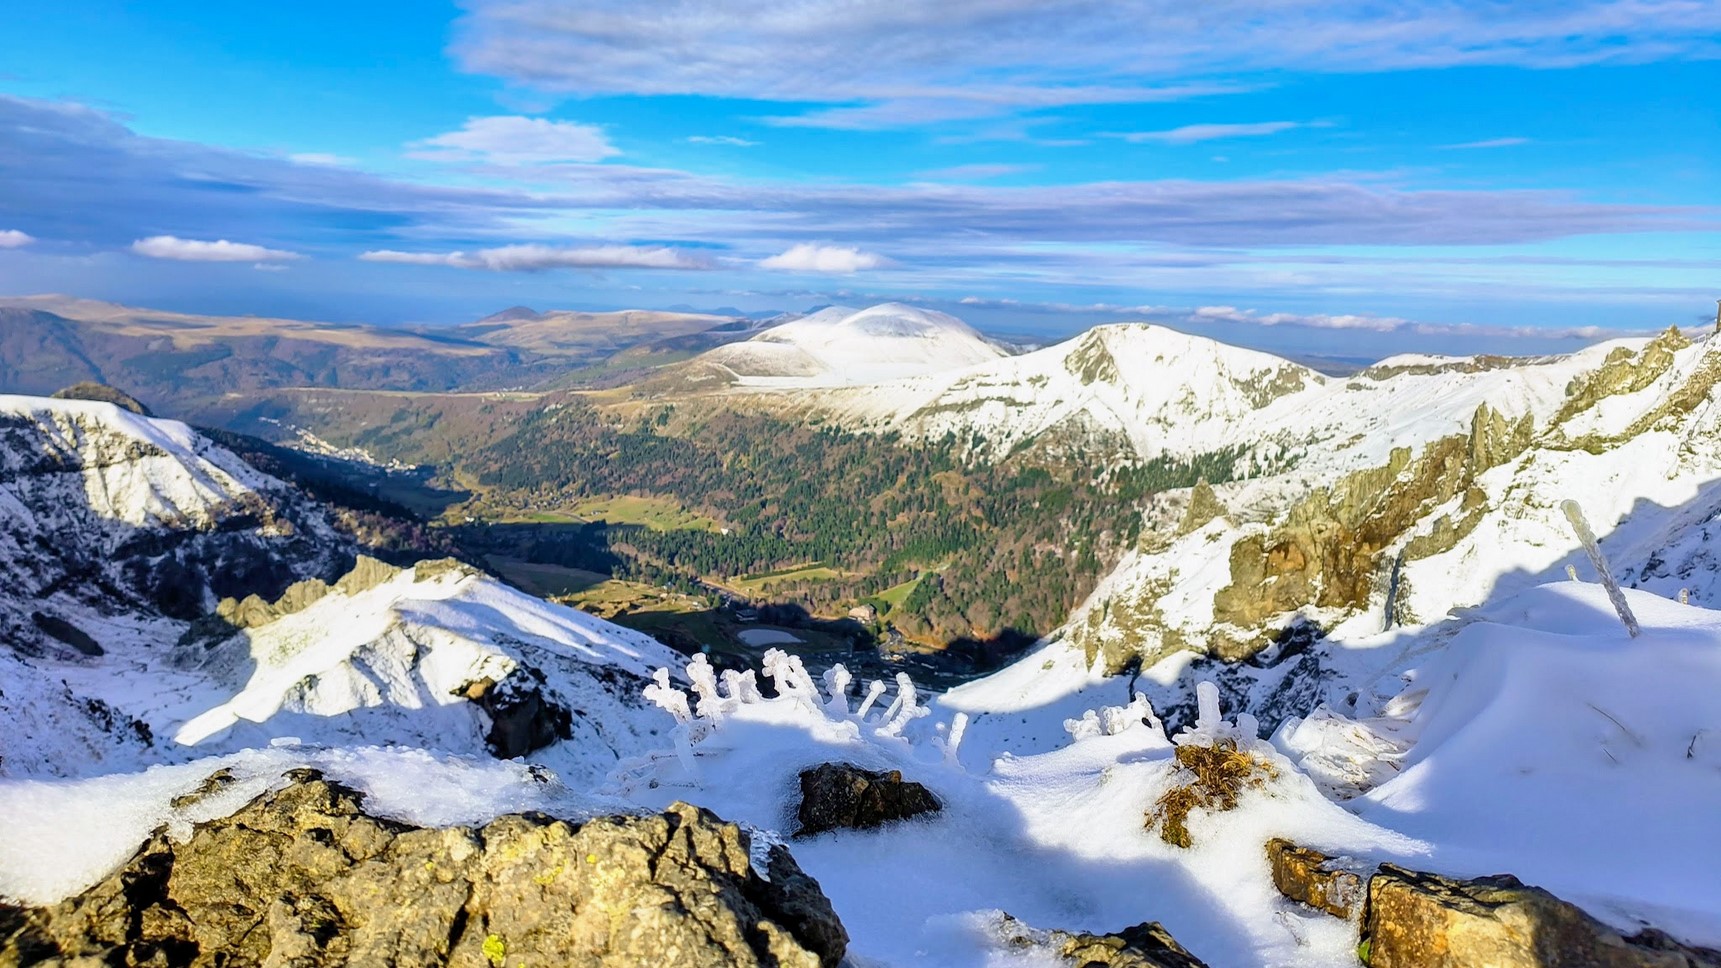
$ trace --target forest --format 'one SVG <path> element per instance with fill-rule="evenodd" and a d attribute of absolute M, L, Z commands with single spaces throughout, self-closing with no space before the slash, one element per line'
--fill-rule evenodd
<path fill-rule="evenodd" d="M 669 411 L 622 424 L 609 412 L 571 403 L 535 412 L 519 422 L 512 435 L 464 458 L 491 504 L 522 511 L 570 506 L 588 498 L 627 495 L 667 498 L 720 524 L 717 528 L 660 530 L 628 524 L 546 530 L 531 552 L 536 558 L 682 588 L 819 563 L 819 577 L 771 583 L 763 600 L 799 603 L 818 614 L 869 601 L 903 633 L 926 642 L 1024 644 L 1058 625 L 1140 535 L 1142 499 L 1158 491 L 1229 480 L 1246 455 L 1232 448 L 1188 459 L 1094 465 L 1020 457 L 982 463 L 954 437 L 923 441 L 792 423 L 770 416 L 720 411 L 693 425 L 669 419 Z M 894 604 L 878 596 L 909 583 L 913 590 Z"/>

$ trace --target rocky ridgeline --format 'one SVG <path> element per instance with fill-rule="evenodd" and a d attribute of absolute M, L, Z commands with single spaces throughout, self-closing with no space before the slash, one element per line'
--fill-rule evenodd
<path fill-rule="evenodd" d="M 761 871 L 747 833 L 701 809 L 679 803 L 656 815 L 607 817 L 576 824 L 538 814 L 507 815 L 480 827 L 418 828 L 369 814 L 359 793 L 299 769 L 287 787 L 256 800 L 229 818 L 202 825 L 181 844 L 158 831 L 124 867 L 84 893 L 54 906 L 30 909 L 0 907 L 0 965 L 321 966 L 718 966 L 833 968 L 845 953 L 847 935 L 820 888 L 780 845 L 769 848 Z"/>
<path fill-rule="evenodd" d="M 336 532 L 327 512 L 290 487 L 261 475 L 230 453 L 176 424 L 147 420 L 109 401 L 15 399 L 0 409 L 0 489 L 10 509 L 0 524 L 0 574 L 9 593 L 0 596 L 0 632 L 15 649 L 26 654 L 96 654 L 101 647 L 84 626 L 87 614 L 191 621 L 221 597 L 278 596 L 293 582 L 310 575 L 332 580 L 351 566 L 355 548 Z"/>

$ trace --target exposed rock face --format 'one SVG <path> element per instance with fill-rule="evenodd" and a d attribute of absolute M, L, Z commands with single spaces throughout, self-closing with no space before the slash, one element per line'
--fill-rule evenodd
<path fill-rule="evenodd" d="M 802 772 L 799 779 L 802 797 L 798 813 L 799 827 L 796 836 L 807 836 L 838 828 L 864 829 L 942 809 L 938 801 L 921 783 L 903 780 L 901 771 L 878 772 L 864 770 L 852 765 L 827 763 Z"/>
<path fill-rule="evenodd" d="M 84 381 L 63 388 L 53 393 L 53 399 L 85 400 L 112 403 L 141 416 L 150 417 L 155 415 L 145 405 L 129 394 L 110 385 L 91 381 Z"/>
<path fill-rule="evenodd" d="M 0 409 L 0 494 L 11 509 L 0 525 L 0 581 L 9 593 L 0 596 L 0 637 L 23 654 L 94 654 L 88 641 L 65 634 L 68 627 L 84 627 L 98 648 L 108 645 L 79 619 L 92 613 L 192 621 L 222 597 L 277 596 L 297 578 L 310 575 L 332 578 L 351 565 L 351 544 L 336 533 L 326 511 L 179 424 L 148 420 L 112 406 L 80 400 L 12 400 Z"/>
<path fill-rule="evenodd" d="M 1370 881 L 1363 928 L 1367 964 L 1373 968 L 1712 968 L 1721 965 L 1721 952 L 1684 947 L 1654 929 L 1626 938 L 1543 889 L 1526 886 L 1509 874 L 1462 881 L 1385 865 Z"/>
<path fill-rule="evenodd" d="M 297 770 L 292 785 L 253 803 L 229 819 L 202 826 L 182 845 L 157 833 L 121 871 L 77 897 L 48 908 L 0 910 L 0 965 L 323 966 L 763 966 L 833 968 L 844 954 L 848 938 L 825 897 L 783 847 L 772 847 L 765 876 L 751 866 L 747 834 L 698 808 L 678 803 L 656 816 L 602 818 L 577 825 L 539 815 L 509 815 L 478 828 L 421 829 L 368 816 L 355 792 Z"/>
<path fill-rule="evenodd" d="M 233 627 L 241 629 L 263 626 L 283 616 L 299 612 L 332 592 L 354 595 L 375 587 L 399 574 L 402 569 L 366 555 L 357 555 L 354 568 L 331 585 L 317 577 L 296 582 L 285 589 L 277 600 L 271 602 L 254 593 L 243 599 L 227 598 L 218 603 L 215 614 Z M 424 566 L 435 564 L 427 561 Z"/>
<path fill-rule="evenodd" d="M 1013 946 L 1050 948 L 1076 968 L 1206 968 L 1206 964 L 1186 950 L 1157 922 L 1147 922 L 1104 935 L 1074 934 L 1062 931 L 1036 931 L 1006 914 L 999 925 L 999 933 Z"/>
<path fill-rule="evenodd" d="M 521 756 L 569 736 L 572 716 L 569 710 L 545 697 L 545 674 L 535 667 L 521 666 L 499 683 L 487 677 L 468 684 L 460 694 L 484 710 L 491 722 L 485 740 L 492 753 L 499 758 L 510 759 Z"/>
<path fill-rule="evenodd" d="M 1408 448 L 1397 448 L 1386 465 L 1352 473 L 1330 488 L 1317 491 L 1293 508 L 1273 531 L 1247 535 L 1232 545 L 1230 559 L 1231 584 L 1214 595 L 1214 619 L 1241 629 L 1264 629 L 1272 618 L 1308 605 L 1344 609 L 1365 608 L 1382 577 L 1382 552 L 1437 507 L 1461 496 L 1459 518 L 1443 517 L 1404 549 L 1407 561 L 1447 551 L 1476 526 L 1487 499 L 1474 483 L 1478 475 L 1525 452 L 1535 431 L 1528 416 L 1512 422 L 1483 403 L 1473 415 L 1470 433 L 1435 440 L 1415 459 Z M 1271 632 L 1236 642 L 1217 636 L 1210 647 L 1215 655 L 1230 662 L 1245 659 L 1269 643 Z"/>
<path fill-rule="evenodd" d="M 1266 847 L 1275 886 L 1285 896 L 1340 918 L 1353 918 L 1360 910 L 1364 896 L 1363 876 L 1320 852 L 1295 845 L 1285 839 L 1275 838 L 1267 843 Z"/>

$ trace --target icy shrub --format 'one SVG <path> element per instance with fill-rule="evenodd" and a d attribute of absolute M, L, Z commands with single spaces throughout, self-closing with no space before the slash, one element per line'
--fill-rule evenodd
<path fill-rule="evenodd" d="M 874 709 L 888 688 L 880 681 L 871 682 L 857 709 L 851 709 L 850 692 L 853 675 L 840 663 L 822 674 L 823 693 L 798 657 L 774 648 L 764 654 L 761 669 L 772 680 L 775 696 L 767 698 L 760 692 L 754 672 L 727 671 L 719 678 L 703 653 L 693 655 L 685 671 L 693 696 L 672 685 L 669 670 L 659 668 L 643 691 L 644 698 L 668 712 L 676 721 L 670 735 L 685 777 L 697 784 L 697 760 L 725 747 L 725 743 L 706 744 L 730 722 L 795 724 L 828 741 L 864 740 L 898 756 L 922 743 L 953 766 L 969 720 L 965 714 L 956 714 L 951 721 L 916 729 L 915 723 L 932 713 L 907 673 L 896 674 L 896 696 L 881 712 Z M 620 764 L 611 778 L 624 790 L 656 773 L 660 756 L 655 754 Z"/>
<path fill-rule="evenodd" d="M 1235 808 L 1243 791 L 1262 786 L 1279 775 L 1270 748 L 1260 741 L 1254 718 L 1244 713 L 1235 725 L 1226 722 L 1220 717 L 1217 688 L 1210 681 L 1197 684 L 1198 722 L 1173 738 L 1178 769 L 1173 786 L 1162 794 L 1145 818 L 1145 827 L 1158 830 L 1162 841 L 1186 849 L 1193 844 L 1186 822 L 1196 808 L 1221 812 Z"/>

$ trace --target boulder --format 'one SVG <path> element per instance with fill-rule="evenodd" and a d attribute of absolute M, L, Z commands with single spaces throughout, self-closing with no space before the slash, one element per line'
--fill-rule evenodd
<path fill-rule="evenodd" d="M 1283 839 L 1275 838 L 1267 843 L 1266 848 L 1275 886 L 1286 897 L 1340 918 L 1347 919 L 1355 917 L 1361 909 L 1364 895 L 1364 874 L 1348 868 L 1342 859 L 1337 860 L 1312 849 L 1301 847 Z"/>
<path fill-rule="evenodd" d="M 1660 931 L 1648 930 L 1627 938 L 1544 889 L 1528 886 L 1508 874 L 1462 881 L 1384 864 L 1369 883 L 1361 952 L 1370 968 L 1690 968 L 1721 967 L 1721 952 L 1684 946 Z"/>
<path fill-rule="evenodd" d="M 259 799 L 229 818 L 202 825 L 182 844 L 159 832 L 120 870 L 80 895 L 49 907 L 0 909 L 0 965 L 131 965 L 323 968 L 327 966 L 729 966 L 833 968 L 844 956 L 848 936 L 816 883 L 800 871 L 785 847 L 771 847 L 763 872 L 753 866 L 748 834 L 699 808 L 677 802 L 658 815 L 598 818 L 578 825 L 539 814 L 505 815 L 481 827 L 419 828 L 367 814 L 359 793 L 298 769 L 288 787 Z"/>
<path fill-rule="evenodd" d="M 1035 930 L 1005 913 L 997 928 L 999 935 L 1012 947 L 1050 949 L 1074 968 L 1206 968 L 1206 964 L 1186 950 L 1157 922 L 1147 922 L 1104 935 Z"/>
<path fill-rule="evenodd" d="M 900 771 L 878 772 L 865 770 L 850 764 L 827 763 L 802 772 L 800 776 L 801 801 L 798 811 L 799 828 L 794 836 L 808 836 L 839 828 L 864 829 L 942 809 L 940 803 L 921 783 L 904 780 Z"/>

